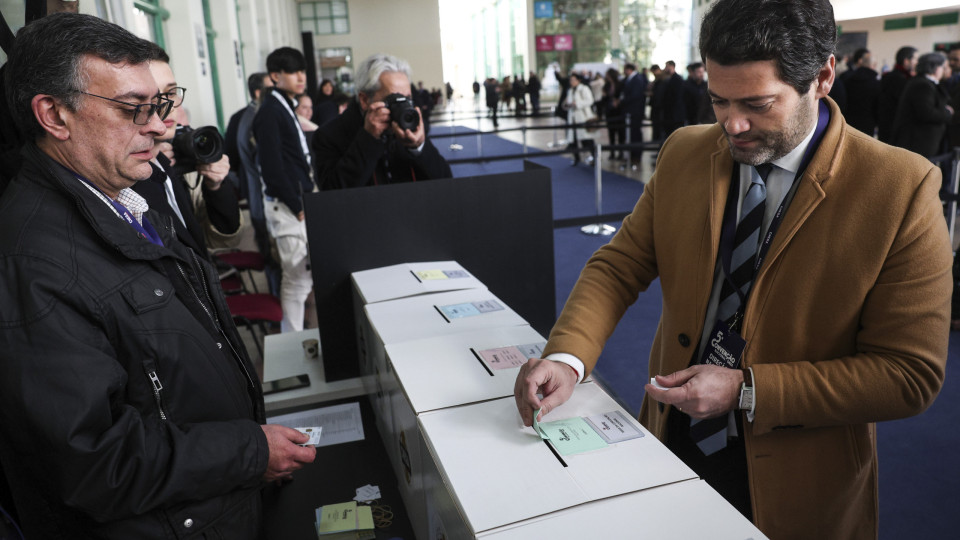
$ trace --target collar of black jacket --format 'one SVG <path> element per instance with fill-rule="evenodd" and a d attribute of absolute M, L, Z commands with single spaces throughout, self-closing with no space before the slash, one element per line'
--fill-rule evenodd
<path fill-rule="evenodd" d="M 145 214 L 159 234 L 164 246 L 159 246 L 140 238 L 136 231 L 117 216 L 112 209 L 78 180 L 74 173 L 39 149 L 33 142 L 29 142 L 22 148 L 23 166 L 15 182 L 21 181 L 32 182 L 53 190 L 75 201 L 80 213 L 102 240 L 115 248 L 128 258 L 139 260 L 154 260 L 164 256 L 173 256 L 184 259 L 178 249 L 173 249 L 178 242 L 175 238 L 172 220 L 168 217 L 151 210 Z"/>

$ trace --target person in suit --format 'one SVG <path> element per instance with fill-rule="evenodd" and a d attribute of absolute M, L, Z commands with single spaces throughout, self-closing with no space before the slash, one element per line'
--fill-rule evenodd
<path fill-rule="evenodd" d="M 892 70 L 881 77 L 881 87 L 878 102 L 878 138 L 883 142 L 893 145 L 893 127 L 901 96 L 906 83 L 913 75 L 917 62 L 917 49 L 909 46 L 903 46 L 897 52 L 895 58 L 896 64 Z"/>
<path fill-rule="evenodd" d="M 684 99 L 684 81 L 681 75 L 676 72 L 675 61 L 666 62 L 664 70 L 665 77 L 663 90 L 662 107 L 664 139 L 668 137 L 677 129 L 684 126 L 687 118 L 687 114 Z"/>
<path fill-rule="evenodd" d="M 267 71 L 273 83 L 272 87 L 267 88 L 261 105 L 254 118 L 252 129 L 257 146 L 261 175 L 264 186 L 264 208 L 268 231 L 276 243 L 281 270 L 280 299 L 283 312 L 281 332 L 304 330 L 305 302 L 314 299 L 310 293 L 313 285 L 309 266 L 307 240 L 302 194 L 314 191 L 315 187 L 311 174 L 311 160 L 310 149 L 294 112 L 297 106 L 295 96 L 303 93 L 306 86 L 306 62 L 301 52 L 290 47 L 282 47 L 271 52 L 267 58 Z"/>
<path fill-rule="evenodd" d="M 645 118 L 645 110 L 647 97 L 648 83 L 647 78 L 638 73 L 635 64 L 629 63 L 624 66 L 624 79 L 622 85 L 622 92 L 620 100 L 620 113 L 625 116 L 629 114 L 629 135 L 631 144 L 643 144 L 642 123 Z M 642 150 L 630 151 L 632 165 L 637 164 L 642 156 Z"/>
<path fill-rule="evenodd" d="M 944 149 L 943 142 L 947 127 L 953 117 L 954 109 L 949 105 L 950 97 L 939 83 L 942 77 L 946 59 L 942 54 L 934 52 L 922 55 L 918 60 L 916 68 L 917 75 L 906 84 L 899 104 L 893 130 L 895 145 L 918 153 L 929 158 L 941 153 Z"/>
<path fill-rule="evenodd" d="M 422 120 L 414 129 L 401 129 L 393 119 L 384 99 L 391 94 L 398 93 L 410 98 L 410 67 L 406 61 L 386 54 L 374 54 L 360 64 L 356 76 L 358 96 L 340 116 L 320 129 L 314 137 L 313 148 L 317 157 L 316 175 L 322 190 L 330 190 L 447 178 L 453 177 L 450 167 L 434 145 L 426 136 L 421 111 L 416 109 Z"/>
<path fill-rule="evenodd" d="M 630 304 L 658 277 L 663 296 L 663 311 L 650 356 L 649 373 L 658 385 L 647 384 L 639 421 L 771 538 L 874 539 L 878 536 L 876 422 L 919 414 L 932 403 L 944 380 L 949 329 L 951 249 L 939 199 L 940 171 L 922 157 L 883 144 L 850 128 L 828 93 L 835 76 L 836 24 L 829 0 L 717 0 L 704 17 L 699 41 L 718 124 L 681 128 L 662 146 L 656 171 L 618 233 L 588 261 L 552 331 L 542 359 L 530 359 L 519 371 L 514 394 L 523 424 L 530 425 L 538 408 L 541 419 L 570 397 L 578 382 L 592 371 L 605 342 Z"/>
<path fill-rule="evenodd" d="M 844 81 L 847 95 L 847 107 L 844 112 L 844 116 L 849 125 L 870 136 L 874 135 L 878 120 L 878 112 L 880 88 L 879 74 L 871 66 L 871 58 L 870 51 L 866 49 L 858 49 L 853 56 L 854 67 Z"/>

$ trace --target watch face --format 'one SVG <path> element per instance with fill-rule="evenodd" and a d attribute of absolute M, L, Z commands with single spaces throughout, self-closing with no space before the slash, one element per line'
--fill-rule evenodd
<path fill-rule="evenodd" d="M 753 388 L 745 385 L 747 384 L 742 384 L 739 400 L 739 409 L 744 410 L 748 410 L 752 408 L 753 402 Z"/>

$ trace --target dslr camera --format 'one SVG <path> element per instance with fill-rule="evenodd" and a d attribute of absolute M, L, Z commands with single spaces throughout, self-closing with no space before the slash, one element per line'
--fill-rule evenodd
<path fill-rule="evenodd" d="M 207 164 L 219 161 L 224 154 L 224 140 L 216 126 L 206 126 L 194 129 L 189 126 L 178 125 L 174 137 L 171 142 L 176 162 L 175 168 L 182 173 L 195 170 L 198 164 Z"/>
<path fill-rule="evenodd" d="M 384 101 L 390 112 L 391 121 L 396 122 L 401 129 L 415 131 L 420 124 L 420 118 L 411 98 L 398 93 L 394 93 L 387 96 Z"/>

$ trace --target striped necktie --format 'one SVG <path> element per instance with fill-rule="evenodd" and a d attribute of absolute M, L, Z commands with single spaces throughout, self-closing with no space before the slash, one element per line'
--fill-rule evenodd
<path fill-rule="evenodd" d="M 739 222 L 735 233 L 734 246 L 730 264 L 731 278 L 723 281 L 717 312 L 717 319 L 728 323 L 740 307 L 741 300 L 731 281 L 738 287 L 745 298 L 749 292 L 754 275 L 754 267 L 761 237 L 766 197 L 766 181 L 773 168 L 772 164 L 762 164 L 755 167 L 760 176 L 755 176 L 743 200 Z"/>
<path fill-rule="evenodd" d="M 762 164 L 755 167 L 759 175 L 754 177 L 742 204 L 740 220 L 735 233 L 734 248 L 730 264 L 732 280 L 740 290 L 745 298 L 749 292 L 754 274 L 754 267 L 759 246 L 765 208 L 766 188 L 765 183 L 774 166 L 769 164 Z M 703 420 L 691 419 L 690 437 L 707 457 L 726 447 L 729 415 L 725 414 L 719 417 Z M 740 307 L 741 300 L 735 289 L 730 283 L 731 279 L 725 279 L 721 288 L 720 302 L 717 311 L 717 320 L 729 323 Z"/>

